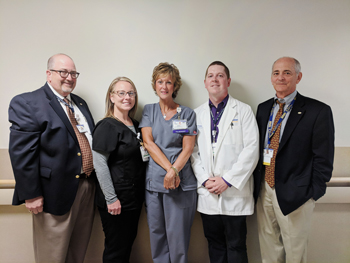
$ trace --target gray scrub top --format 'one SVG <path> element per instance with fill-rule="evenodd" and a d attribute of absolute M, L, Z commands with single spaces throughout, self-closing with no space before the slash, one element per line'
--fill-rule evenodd
<path fill-rule="evenodd" d="M 194 111 L 187 107 L 180 105 L 181 110 L 180 119 L 186 119 L 189 132 L 187 133 L 173 133 L 172 126 L 172 121 L 178 118 L 179 113 L 175 114 L 170 120 L 165 120 L 162 115 L 159 103 L 145 105 L 140 123 L 138 128 L 148 127 L 152 127 L 152 135 L 156 144 L 172 164 L 175 162 L 182 150 L 182 140 L 184 135 L 197 135 L 196 119 Z M 170 190 L 165 189 L 163 185 L 164 183 L 164 178 L 167 172 L 150 157 L 146 171 L 146 189 L 150 191 L 165 193 L 169 193 Z M 194 174 L 192 170 L 190 159 L 189 159 L 179 174 L 181 180 L 180 185 L 183 191 L 193 190 L 197 188 L 197 182 Z"/>

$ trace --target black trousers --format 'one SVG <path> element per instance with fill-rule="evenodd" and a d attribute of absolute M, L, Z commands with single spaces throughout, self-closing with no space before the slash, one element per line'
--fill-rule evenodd
<path fill-rule="evenodd" d="M 246 216 L 238 216 L 216 215 L 207 215 L 201 213 L 202 218 L 205 237 L 207 238 L 209 251 L 210 263 L 247 263 L 248 261 L 246 245 L 247 228 L 246 227 Z"/>
<path fill-rule="evenodd" d="M 107 210 L 100 208 L 99 207 L 99 211 L 105 236 L 105 248 L 103 254 L 103 263 L 128 263 L 130 257 L 132 246 L 137 234 L 138 225 L 141 209 L 142 208 L 128 211 L 123 211 L 118 215 L 113 215 L 109 214 Z"/>

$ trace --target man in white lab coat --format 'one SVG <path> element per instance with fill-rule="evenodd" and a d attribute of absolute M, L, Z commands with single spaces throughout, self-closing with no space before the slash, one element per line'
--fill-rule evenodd
<path fill-rule="evenodd" d="M 259 155 L 258 130 L 255 118 L 250 106 L 235 99 L 227 93 L 231 82 L 229 70 L 224 63 L 217 61 L 211 63 L 207 69 L 204 83 L 209 95 L 209 100 L 196 109 L 198 135 L 196 144 L 191 158 L 193 170 L 198 182 L 198 210 L 201 214 L 204 231 L 208 243 L 210 262 L 248 262 L 246 247 L 246 216 L 254 213 L 253 185 L 252 173 L 257 163 Z"/>

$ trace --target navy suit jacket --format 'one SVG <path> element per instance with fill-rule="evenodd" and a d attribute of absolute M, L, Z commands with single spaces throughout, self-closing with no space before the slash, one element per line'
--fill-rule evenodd
<path fill-rule="evenodd" d="M 54 94 L 47 84 L 35 91 L 18 95 L 14 97 L 10 103 L 9 110 L 9 121 L 13 124 L 10 128 L 10 133 L 9 152 L 16 183 L 13 199 L 13 205 L 18 205 L 23 203 L 27 200 L 40 196 L 44 196 L 44 211 L 56 215 L 63 215 L 69 211 L 74 201 L 78 187 L 79 181 L 75 175 L 80 175 L 82 163 L 79 144 L 71 123 L 62 107 Z M 91 132 L 94 127 L 94 122 L 91 114 L 85 101 L 72 93 L 71 98 L 81 111 L 85 117 L 89 125 Z"/>
<path fill-rule="evenodd" d="M 332 175 L 334 154 L 334 126 L 331 108 L 327 105 L 316 100 L 303 96 L 298 93 L 296 100 L 286 124 L 280 142 L 276 157 L 275 176 L 275 188 L 279 206 L 285 216 L 295 210 L 312 197 L 315 201 L 325 194 L 326 190 L 326 184 L 330 179 Z M 261 186 L 265 176 L 265 168 L 263 164 L 263 151 L 268 121 L 274 101 L 274 98 L 260 104 L 257 111 L 257 119 L 260 135 L 260 158 L 256 169 L 254 173 L 255 186 L 254 193 L 255 201 L 258 198 Z"/>

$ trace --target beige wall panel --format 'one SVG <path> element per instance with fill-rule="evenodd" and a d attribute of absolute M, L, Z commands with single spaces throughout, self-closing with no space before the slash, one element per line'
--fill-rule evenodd
<path fill-rule="evenodd" d="M 312 228 L 309 241 L 308 263 L 348 263 L 350 259 L 350 230 L 349 226 L 350 218 L 350 204 L 317 204 L 314 211 Z M 24 207 L 0 206 L 0 231 L 1 235 L 0 244 L 0 262 L 5 263 L 30 263 L 34 262 L 34 258 L 32 244 L 32 223 L 31 216 Z M 192 231 L 189 255 L 189 263 L 209 263 L 206 240 L 203 233 L 200 215 L 196 213 Z M 130 262 L 133 263 L 145 263 L 152 262 L 150 253 L 149 234 L 144 210 L 141 215 L 138 235 L 135 241 Z M 104 237 L 98 213 L 96 213 L 94 226 L 85 262 L 88 263 L 97 263 L 102 262 L 102 257 Z M 261 262 L 258 240 L 257 228 L 255 215 L 248 217 L 247 221 L 248 227 L 248 232 L 247 241 L 249 262 L 254 263 Z"/>

